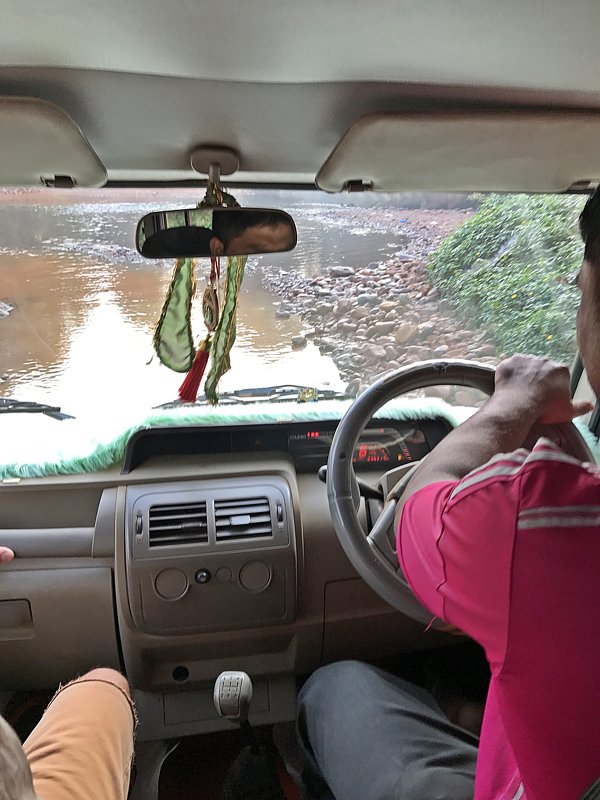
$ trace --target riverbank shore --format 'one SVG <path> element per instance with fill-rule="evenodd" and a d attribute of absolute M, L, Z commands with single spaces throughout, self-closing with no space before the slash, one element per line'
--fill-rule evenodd
<path fill-rule="evenodd" d="M 497 348 L 487 331 L 478 329 L 441 297 L 439 291 L 429 283 L 425 267 L 428 256 L 448 234 L 469 217 L 472 212 L 452 210 L 402 210 L 402 224 L 399 230 L 403 249 L 387 259 L 354 266 L 334 266 L 321 276 L 309 278 L 296 271 L 262 268 L 262 280 L 266 288 L 280 300 L 277 316 L 298 314 L 306 326 L 301 337 L 294 337 L 291 347 L 299 348 L 311 339 L 321 352 L 331 356 L 344 380 L 359 388 L 371 383 L 378 374 L 418 361 L 434 358 L 467 358 L 492 363 L 498 360 Z M 353 224 L 351 208 L 346 221 Z"/>

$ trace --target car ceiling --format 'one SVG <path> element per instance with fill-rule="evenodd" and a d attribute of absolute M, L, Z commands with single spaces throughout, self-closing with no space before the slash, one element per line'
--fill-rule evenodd
<path fill-rule="evenodd" d="M 293 3 L 282 0 L 157 1 L 153 0 L 27 0 L 4 0 L 0 6 L 0 94 L 35 96 L 57 103 L 75 120 L 108 170 L 110 181 L 166 181 L 192 178 L 188 155 L 198 144 L 215 143 L 232 147 L 240 152 L 239 181 L 313 183 L 315 175 L 348 127 L 363 114 L 459 107 L 515 107 L 600 108 L 600 69 L 597 39 L 600 20 L 600 3 L 594 0 L 422 0 L 305 0 Z"/>

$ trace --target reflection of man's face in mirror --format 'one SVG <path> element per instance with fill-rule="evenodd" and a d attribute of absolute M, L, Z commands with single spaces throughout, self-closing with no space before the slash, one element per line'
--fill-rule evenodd
<path fill-rule="evenodd" d="M 256 253 L 283 252 L 293 249 L 296 243 L 296 231 L 294 223 L 285 212 L 269 209 L 213 209 L 211 228 L 196 223 L 209 221 L 206 217 L 206 209 L 202 209 L 202 217 L 193 210 L 156 212 L 143 219 L 138 227 L 136 243 L 141 254 L 149 258 L 168 258 L 199 257 L 208 255 L 212 257 L 225 256 L 251 255 Z"/>
<path fill-rule="evenodd" d="M 295 235 L 289 224 L 282 222 L 275 225 L 251 225 L 224 242 L 215 235 L 210 242 L 211 257 L 223 256 L 248 255 L 267 252 L 280 252 L 292 249 L 295 243 Z"/>

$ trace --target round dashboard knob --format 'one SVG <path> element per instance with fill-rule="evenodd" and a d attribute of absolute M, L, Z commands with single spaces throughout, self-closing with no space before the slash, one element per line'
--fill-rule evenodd
<path fill-rule="evenodd" d="M 178 569 L 170 568 L 161 571 L 155 578 L 155 588 L 160 597 L 166 600 L 176 600 L 182 597 L 186 592 L 188 588 L 188 580 L 186 574 Z"/>
<path fill-rule="evenodd" d="M 201 585 L 210 582 L 212 576 L 209 570 L 205 569 L 198 569 L 195 574 L 195 579 L 196 583 L 201 584 Z"/>
<path fill-rule="evenodd" d="M 258 592 L 267 588 L 271 580 L 272 576 L 270 567 L 262 561 L 252 561 L 247 563 L 240 569 L 239 579 L 240 583 L 245 590 L 252 592 Z"/>

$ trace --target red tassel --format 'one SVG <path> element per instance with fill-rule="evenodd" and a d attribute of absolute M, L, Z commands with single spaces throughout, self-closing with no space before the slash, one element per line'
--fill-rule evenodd
<path fill-rule="evenodd" d="M 192 403 L 196 401 L 200 385 L 209 357 L 210 341 L 207 339 L 199 345 L 192 365 L 183 382 L 179 389 L 179 396 L 182 401 L 188 403 Z"/>

